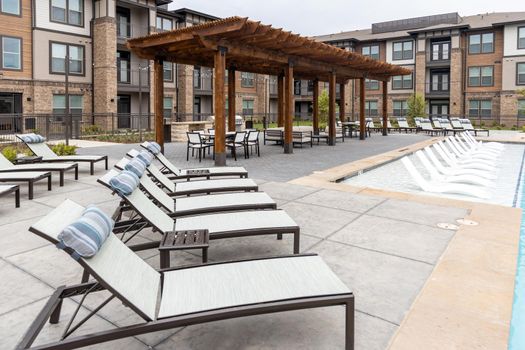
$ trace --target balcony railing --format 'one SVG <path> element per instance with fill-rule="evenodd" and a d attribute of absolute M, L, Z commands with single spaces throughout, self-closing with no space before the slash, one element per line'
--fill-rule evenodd
<path fill-rule="evenodd" d="M 205 76 L 198 74 L 194 74 L 194 88 L 195 90 L 204 91 L 212 91 L 213 87 L 213 81 L 212 77 Z"/>
<path fill-rule="evenodd" d="M 433 83 L 427 82 L 425 85 L 425 91 L 427 95 L 440 96 L 448 96 L 450 93 L 450 84 L 447 82 L 431 82 Z"/>
<path fill-rule="evenodd" d="M 450 64 L 450 51 L 448 50 L 442 50 L 432 51 L 432 50 L 426 52 L 426 59 L 427 65 L 439 65 Z"/>
<path fill-rule="evenodd" d="M 149 73 L 147 70 L 129 69 L 119 69 L 118 67 L 117 81 L 120 86 L 140 87 L 139 85 L 143 88 L 149 88 Z M 139 74 L 141 75 L 139 80 Z"/>
<path fill-rule="evenodd" d="M 148 28 L 144 26 L 134 25 L 128 22 L 117 21 L 117 38 L 122 40 L 122 39 L 126 40 L 131 38 L 144 36 L 149 34 Z"/>

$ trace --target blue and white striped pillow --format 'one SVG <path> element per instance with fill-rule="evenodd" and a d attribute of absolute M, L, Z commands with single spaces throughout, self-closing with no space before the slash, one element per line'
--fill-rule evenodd
<path fill-rule="evenodd" d="M 140 160 L 144 163 L 146 167 L 150 165 L 152 163 L 153 159 L 153 155 L 149 152 L 144 150 L 145 151 L 142 151 L 135 157 Z"/>
<path fill-rule="evenodd" d="M 94 206 L 86 208 L 79 219 L 65 228 L 58 236 L 60 242 L 57 246 L 60 248 L 68 247 L 74 250 L 73 256 L 76 260 L 81 257 L 88 258 L 93 257 L 99 250 L 111 232 L 114 226 L 114 221 L 102 211 L 98 208 Z"/>
<path fill-rule="evenodd" d="M 29 144 L 36 143 L 41 143 L 45 141 L 45 138 L 42 136 L 37 134 L 31 133 L 32 134 L 28 134 L 20 135 L 20 138 L 26 143 L 31 143 Z"/>
<path fill-rule="evenodd" d="M 112 189 L 116 192 L 121 196 L 125 196 L 129 195 L 138 187 L 140 180 L 135 173 L 127 170 L 122 171 L 122 172 L 110 179 L 109 183 Z"/>
<path fill-rule="evenodd" d="M 152 141 L 147 143 L 147 148 L 151 153 L 155 154 L 155 155 L 160 153 L 161 150 L 161 146 L 157 143 Z"/>
<path fill-rule="evenodd" d="M 132 172 L 138 177 L 141 178 L 146 170 L 146 166 L 145 165 L 140 159 L 135 158 L 131 160 L 125 165 L 125 170 Z"/>

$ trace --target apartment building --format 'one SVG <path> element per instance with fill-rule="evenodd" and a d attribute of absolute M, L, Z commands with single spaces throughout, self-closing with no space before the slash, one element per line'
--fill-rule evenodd
<path fill-rule="evenodd" d="M 463 16 L 453 13 L 376 23 L 369 29 L 351 31 L 317 37 L 318 40 L 380 60 L 412 69 L 412 75 L 394 77 L 388 85 L 388 115 L 401 116 L 406 113 L 408 97 L 414 93 L 423 94 L 427 103 L 427 114 L 432 115 L 466 116 L 488 120 L 496 120 L 508 126 L 516 125 L 517 116 L 525 117 L 525 97 L 519 94 L 519 90 L 525 88 L 525 11 L 504 13 L 490 13 L 471 16 Z M 366 79 L 365 84 L 366 98 L 365 111 L 368 117 L 378 117 L 382 108 L 382 86 L 376 81 Z M 358 102 L 359 81 L 350 81 L 346 90 L 349 113 L 356 116 L 358 112 Z"/>

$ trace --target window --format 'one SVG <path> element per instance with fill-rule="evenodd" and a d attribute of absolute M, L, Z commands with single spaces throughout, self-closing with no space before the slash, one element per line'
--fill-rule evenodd
<path fill-rule="evenodd" d="M 525 100 L 518 100 L 518 117 L 524 117 L 525 119 Z"/>
<path fill-rule="evenodd" d="M 126 8 L 118 7 L 117 7 L 116 13 L 117 31 L 117 37 L 122 38 L 131 38 L 130 10 Z"/>
<path fill-rule="evenodd" d="M 525 85 L 525 62 L 520 62 L 522 63 L 517 63 L 517 85 Z"/>
<path fill-rule="evenodd" d="M 365 86 L 366 90 L 379 90 L 379 81 L 370 79 L 365 79 Z"/>
<path fill-rule="evenodd" d="M 130 72 L 131 74 L 130 65 L 130 53 L 126 51 L 117 51 L 117 79 L 118 83 L 124 83 L 129 84 L 131 81 Z M 139 73 L 140 75 L 140 71 L 139 69 Z"/>
<path fill-rule="evenodd" d="M 300 96 L 301 94 L 301 80 L 294 80 L 294 95 Z"/>
<path fill-rule="evenodd" d="M 164 61 L 163 64 L 163 71 L 164 81 L 169 82 L 173 82 L 173 63 Z"/>
<path fill-rule="evenodd" d="M 171 31 L 173 28 L 173 22 L 171 19 L 163 17 L 158 16 L 156 19 L 156 29 L 160 31 Z"/>
<path fill-rule="evenodd" d="M 66 56 L 69 56 L 69 74 L 78 75 L 84 75 L 84 47 L 82 46 L 68 44 L 58 43 L 51 43 L 51 65 L 50 69 L 52 74 L 65 74 L 66 70 Z"/>
<path fill-rule="evenodd" d="M 0 12 L 7 14 L 16 15 L 20 16 L 21 15 L 20 6 L 20 1 L 22 0 L 0 0 Z"/>
<path fill-rule="evenodd" d="M 393 60 L 403 60 L 412 59 L 413 57 L 413 41 L 404 41 L 400 42 L 394 42 L 393 45 Z"/>
<path fill-rule="evenodd" d="M 10 70 L 22 70 L 21 51 L 21 39 L 19 38 L 7 37 L 3 36 L 1 42 L 1 49 L 2 57 L 1 55 L 2 68 Z"/>
<path fill-rule="evenodd" d="M 523 27 L 518 27 L 518 49 L 525 49 L 525 26 Z"/>
<path fill-rule="evenodd" d="M 379 60 L 380 56 L 379 55 L 379 45 L 370 45 L 368 46 L 363 46 L 362 49 L 362 55 L 365 56 L 369 57 L 373 59 Z"/>
<path fill-rule="evenodd" d="M 393 115 L 396 116 L 406 116 L 407 112 L 407 101 L 403 100 L 404 101 L 393 101 Z"/>
<path fill-rule="evenodd" d="M 470 100 L 469 103 L 469 117 L 474 117 L 489 118 L 491 117 L 492 109 L 492 101 L 490 100 Z"/>
<path fill-rule="evenodd" d="M 83 96 L 79 95 L 69 95 L 69 104 L 70 114 L 79 116 L 82 115 L 83 109 Z M 61 115 L 66 113 L 66 99 L 65 95 L 53 95 L 53 114 Z"/>
<path fill-rule="evenodd" d="M 412 74 L 407 75 L 399 76 L 394 76 L 392 79 L 392 89 L 395 90 L 407 89 L 411 89 L 413 88 L 412 79 Z"/>
<path fill-rule="evenodd" d="M 173 98 L 171 97 L 164 97 L 163 102 L 163 111 L 164 118 L 171 118 L 172 114 L 173 106 Z"/>
<path fill-rule="evenodd" d="M 254 73 L 241 72 L 241 86 L 244 87 L 254 87 Z"/>
<path fill-rule="evenodd" d="M 254 100 L 243 100 L 243 115 L 253 115 L 254 104 Z"/>
<path fill-rule="evenodd" d="M 490 53 L 494 52 L 494 33 L 485 33 L 483 34 L 474 34 L 469 36 L 469 54 Z"/>
<path fill-rule="evenodd" d="M 194 67 L 194 89 L 201 89 L 202 83 L 202 79 L 201 68 L 199 67 Z"/>
<path fill-rule="evenodd" d="M 63 23 L 72 25 L 81 26 L 83 25 L 83 0 L 51 0 L 51 21 Z"/>
<path fill-rule="evenodd" d="M 486 66 L 484 67 L 469 67 L 468 76 L 469 86 L 473 87 L 480 86 L 493 86 L 493 66 Z"/>
<path fill-rule="evenodd" d="M 369 101 L 365 101 L 365 115 L 366 117 L 370 117 L 377 116 L 378 114 L 378 102 L 375 100 L 367 100 Z"/>

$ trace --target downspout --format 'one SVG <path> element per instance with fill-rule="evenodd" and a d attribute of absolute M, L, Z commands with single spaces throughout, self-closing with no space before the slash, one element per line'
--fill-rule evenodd
<path fill-rule="evenodd" d="M 462 116 L 463 118 L 467 118 L 466 111 L 466 105 L 467 101 L 466 96 L 466 88 L 467 84 L 466 77 L 467 68 L 466 66 L 467 62 L 466 61 L 467 57 L 466 52 L 464 48 L 464 42 L 462 39 L 462 35 L 460 35 L 460 40 L 461 42 L 460 47 L 460 51 L 462 55 L 463 63 L 462 71 L 463 87 L 463 93 L 462 91 L 463 97 Z"/>
<path fill-rule="evenodd" d="M 32 70 L 31 74 L 32 96 L 32 111 L 34 115 L 35 113 L 35 103 L 36 105 L 35 96 L 35 76 L 34 74 L 35 70 L 34 47 L 34 32 L 36 25 L 35 6 L 35 1 L 31 0 L 31 57 L 31 68 Z M 23 109 L 23 100 L 22 103 L 22 113 L 24 112 Z"/>
<path fill-rule="evenodd" d="M 95 48 L 94 41 L 94 31 L 95 9 L 95 3 L 97 2 L 93 2 L 92 13 L 92 19 L 90 24 L 91 50 L 91 98 L 92 120 L 92 125 L 95 125 L 95 114 L 94 110 L 95 106 L 95 102 L 94 100 L 95 96 L 94 85 L 95 87 L 94 81 L 95 77 L 94 70 L 94 46 Z"/>

